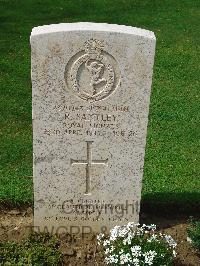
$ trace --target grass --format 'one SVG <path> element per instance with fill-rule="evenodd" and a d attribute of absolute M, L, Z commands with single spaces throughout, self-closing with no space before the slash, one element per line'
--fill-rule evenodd
<path fill-rule="evenodd" d="M 190 237 L 191 243 L 196 250 L 199 254 L 200 256 L 200 220 L 198 221 L 196 221 L 192 219 L 190 219 L 190 225 L 187 231 L 188 235 L 189 239 Z"/>
<path fill-rule="evenodd" d="M 194 212 L 200 208 L 200 165 L 199 161 L 200 155 L 200 132 L 199 75 L 199 27 L 200 3 L 195 0 L 146 0 L 142 1 L 138 0 L 56 0 L 34 0 L 1 0 L 1 26 L 0 30 L 1 38 L 1 52 L 0 67 L 1 71 L 0 112 L 0 201 L 14 204 L 32 204 L 33 199 L 32 182 L 32 143 L 31 110 L 30 53 L 29 37 L 31 30 L 34 26 L 64 22 L 90 21 L 122 24 L 136 26 L 154 31 L 157 38 L 157 43 L 149 121 L 143 185 L 143 200 L 144 206 L 162 210 L 163 206 L 174 206 Z"/>
<path fill-rule="evenodd" d="M 49 265 L 56 266 L 62 265 L 62 255 L 58 248 L 59 248 L 59 242 L 57 238 L 53 236 L 50 236 L 46 234 L 35 234 L 30 234 L 26 240 L 24 240 L 20 243 L 12 242 L 0 243 L 0 255 L 1 259 L 0 264 L 2 266 L 6 266 L 14 265 L 18 266 L 22 265 L 41 266 L 45 266 Z"/>

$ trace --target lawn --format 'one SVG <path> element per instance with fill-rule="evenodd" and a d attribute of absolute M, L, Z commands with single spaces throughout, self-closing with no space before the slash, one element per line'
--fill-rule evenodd
<path fill-rule="evenodd" d="M 193 0 L 101 0 L 54 0 L 1 0 L 1 26 L 0 30 L 1 38 L 0 80 L 1 78 L 0 103 L 0 202 L 13 205 L 33 204 L 32 173 L 32 137 L 31 104 L 30 46 L 29 39 L 32 28 L 39 25 L 67 22 L 90 21 L 130 25 L 147 29 L 154 31 L 157 38 L 157 43 L 150 111 L 144 173 L 142 197 L 144 210 L 167 211 L 174 210 L 187 212 L 193 214 L 200 210 L 200 125 L 199 82 L 199 32 L 200 2 Z"/>

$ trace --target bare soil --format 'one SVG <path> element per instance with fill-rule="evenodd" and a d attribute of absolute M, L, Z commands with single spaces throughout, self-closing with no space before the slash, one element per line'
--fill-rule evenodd
<path fill-rule="evenodd" d="M 70 266 L 81 265 L 93 266 L 96 265 L 104 265 L 104 258 L 102 252 L 96 242 L 96 236 L 91 234 L 83 235 L 74 235 L 64 234 L 59 236 L 60 242 L 60 249 L 62 252 L 64 259 L 64 265 Z M 159 231 L 169 234 L 177 241 L 178 245 L 177 249 L 178 253 L 176 263 L 175 265 L 190 266 L 200 266 L 200 254 L 198 254 L 187 240 L 187 233 L 186 231 L 188 227 L 188 217 L 163 218 L 156 216 L 141 214 L 141 223 L 149 224 L 153 223 L 158 226 Z M 25 238 L 31 233 L 31 229 L 33 218 L 33 212 L 31 207 L 21 210 L 16 209 L 8 210 L 0 210 L 0 242 L 13 241 L 19 242 Z"/>

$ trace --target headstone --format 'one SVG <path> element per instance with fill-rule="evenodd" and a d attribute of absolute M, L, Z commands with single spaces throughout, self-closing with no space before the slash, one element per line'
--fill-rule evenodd
<path fill-rule="evenodd" d="M 119 25 L 88 23 L 73 23 L 43 26 L 34 28 L 31 35 L 32 61 L 33 117 L 33 143 L 34 163 L 33 167 L 34 185 L 34 225 L 42 231 L 47 230 L 52 233 L 70 232 L 99 232 L 110 228 L 117 224 L 124 224 L 130 221 L 138 221 L 139 217 L 141 190 L 149 107 L 155 44 L 155 37 L 153 33 L 142 29 Z"/>

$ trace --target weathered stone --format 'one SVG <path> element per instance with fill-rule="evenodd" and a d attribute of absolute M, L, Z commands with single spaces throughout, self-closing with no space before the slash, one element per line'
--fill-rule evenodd
<path fill-rule="evenodd" d="M 51 233 L 69 232 L 74 234 L 79 233 L 102 232 L 117 224 L 123 224 L 129 221 L 138 221 L 139 216 L 141 189 L 149 105 L 155 45 L 155 37 L 153 33 L 145 30 L 126 26 L 89 23 L 75 23 L 44 26 L 34 28 L 31 36 L 32 58 L 33 115 L 34 184 L 34 224 L 43 230 L 46 225 Z"/>

